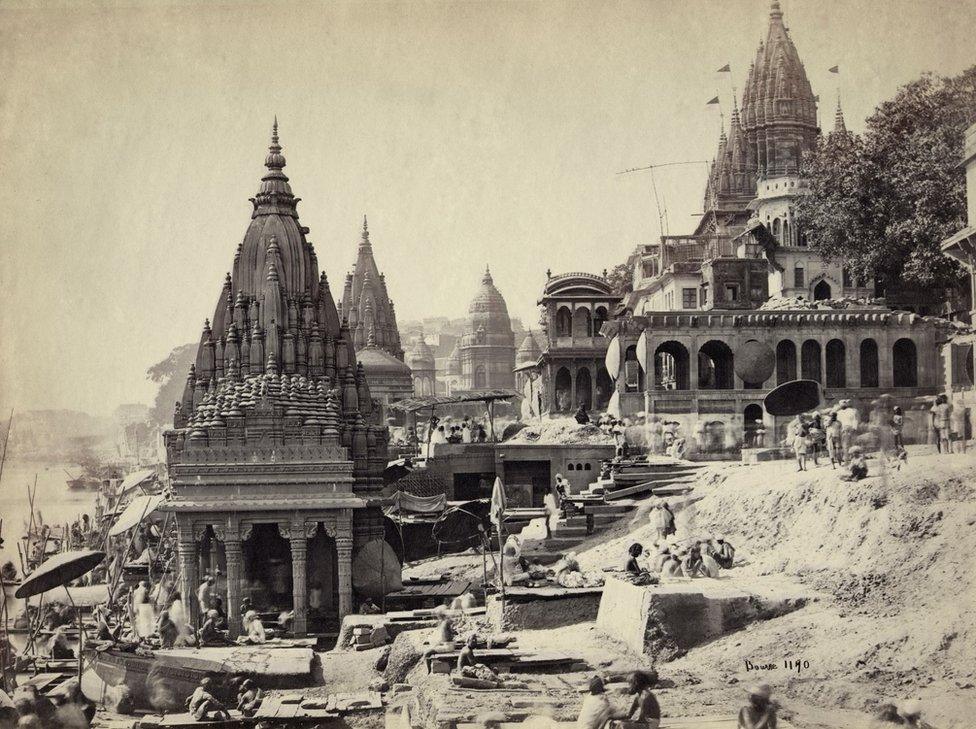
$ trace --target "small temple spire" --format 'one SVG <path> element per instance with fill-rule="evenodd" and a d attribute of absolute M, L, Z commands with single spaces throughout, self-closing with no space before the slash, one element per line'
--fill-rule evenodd
<path fill-rule="evenodd" d="M 839 94 L 838 93 L 836 110 L 835 112 L 834 127 L 833 131 L 843 133 L 847 132 L 847 130 Z"/>
<path fill-rule="evenodd" d="M 770 7 L 770 18 L 775 19 L 781 19 L 783 16 L 779 0 L 772 0 Z"/>

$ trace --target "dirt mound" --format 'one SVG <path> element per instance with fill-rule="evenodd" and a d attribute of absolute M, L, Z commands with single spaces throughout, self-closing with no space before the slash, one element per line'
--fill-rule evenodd
<path fill-rule="evenodd" d="M 828 467 L 797 474 L 785 462 L 727 469 L 725 480 L 712 486 L 688 515 L 693 532 L 722 532 L 737 548 L 746 562 L 742 573 L 758 575 L 786 574 L 834 597 L 829 609 L 805 610 L 759 629 L 748 644 L 751 654 L 730 646 L 728 638 L 696 658 L 728 662 L 735 653 L 749 659 L 767 649 L 778 659 L 786 652 L 802 655 L 825 680 L 796 687 L 807 698 L 865 710 L 882 698 L 922 696 L 930 721 L 939 726 L 968 726 L 976 701 L 972 687 L 976 678 L 976 615 L 971 611 L 976 588 L 973 566 L 976 549 L 976 454 L 946 456 L 913 456 L 902 470 L 879 473 L 879 463 L 870 461 L 872 476 L 859 483 L 843 483 Z"/>
<path fill-rule="evenodd" d="M 592 423 L 580 426 L 573 418 L 560 418 L 532 422 L 516 434 L 507 442 L 518 443 L 614 445 L 614 441 L 611 435 L 602 431 L 598 426 Z"/>

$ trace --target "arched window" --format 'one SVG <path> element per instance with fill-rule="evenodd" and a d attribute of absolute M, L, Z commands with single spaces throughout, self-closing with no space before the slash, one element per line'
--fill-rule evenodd
<path fill-rule="evenodd" d="M 588 338 L 592 336 L 592 321 L 589 309 L 586 307 L 577 307 L 573 316 L 573 335 L 578 338 Z"/>
<path fill-rule="evenodd" d="M 761 406 L 755 403 L 746 406 L 743 412 L 743 442 L 744 447 L 754 447 L 760 445 L 757 441 L 756 432 L 762 427 L 763 421 L 763 410 Z"/>
<path fill-rule="evenodd" d="M 726 343 L 716 340 L 710 340 L 701 347 L 698 354 L 699 360 L 699 389 L 734 389 L 734 357 L 732 351 Z"/>
<path fill-rule="evenodd" d="M 833 339 L 827 342 L 825 354 L 826 360 L 826 387 L 842 388 L 846 387 L 846 351 L 845 344 L 840 339 Z"/>
<path fill-rule="evenodd" d="M 605 365 L 601 364 L 596 373 L 595 408 L 602 411 L 606 409 L 613 394 L 613 382 L 608 373 Z"/>
<path fill-rule="evenodd" d="M 473 382 L 473 389 L 485 389 L 487 386 L 487 374 L 485 366 L 480 365 L 475 368 Z"/>
<path fill-rule="evenodd" d="M 779 218 L 775 218 L 772 223 L 772 233 L 773 237 L 778 241 L 776 242 L 781 242 L 781 222 Z"/>
<path fill-rule="evenodd" d="M 828 300 L 832 298 L 832 291 L 830 285 L 824 280 L 820 280 L 814 288 L 814 300 Z"/>
<path fill-rule="evenodd" d="M 917 354 L 914 342 L 910 339 L 902 338 L 895 342 L 892 352 L 893 383 L 895 387 L 918 387 L 917 364 Z"/>
<path fill-rule="evenodd" d="M 799 288 L 805 287 L 805 270 L 803 264 L 799 262 L 797 262 L 794 267 L 794 287 Z"/>
<path fill-rule="evenodd" d="M 592 405 L 592 386 L 590 373 L 588 368 L 583 367 L 578 370 L 576 376 L 576 406 L 583 406 L 586 410 L 590 410 Z"/>
<path fill-rule="evenodd" d="M 601 329 L 603 325 L 608 319 L 608 312 L 606 307 L 599 306 L 594 310 L 593 325 L 593 337 L 600 336 Z"/>
<path fill-rule="evenodd" d="M 821 348 L 819 342 L 815 340 L 806 340 L 801 347 L 801 378 L 816 381 L 822 383 L 821 360 Z"/>
<path fill-rule="evenodd" d="M 591 466 L 592 465 L 588 462 L 584 464 L 584 469 L 585 471 L 589 471 L 592 470 Z"/>
<path fill-rule="evenodd" d="M 556 314 L 556 335 L 559 337 L 571 337 L 573 320 L 572 313 L 569 308 L 564 306 L 559 308 Z"/>
<path fill-rule="evenodd" d="M 625 383 L 627 391 L 644 391 L 644 372 L 637 357 L 637 352 L 636 345 L 630 345 L 625 352 Z"/>
<path fill-rule="evenodd" d="M 570 472 L 571 471 L 575 470 L 575 466 L 573 463 L 569 463 L 567 466 L 567 468 Z"/>
<path fill-rule="evenodd" d="M 875 340 L 869 338 L 862 341 L 860 345 L 860 387 L 865 388 L 874 388 L 879 387 L 879 359 L 878 346 Z"/>
<path fill-rule="evenodd" d="M 688 351 L 682 344 L 676 341 L 671 340 L 663 343 L 656 348 L 654 358 L 654 389 L 673 390 L 687 390 L 690 386 L 690 359 Z"/>
<path fill-rule="evenodd" d="M 844 267 L 842 271 L 842 284 L 844 288 L 851 288 L 854 286 L 852 274 L 848 268 Z"/>
<path fill-rule="evenodd" d="M 554 405 L 556 410 L 560 412 L 566 412 L 570 410 L 572 402 L 572 379 L 569 370 L 565 367 L 561 367 L 556 374 L 554 388 Z"/>
<path fill-rule="evenodd" d="M 792 244 L 790 233 L 790 225 L 788 221 L 784 219 L 783 226 L 783 233 L 782 235 L 783 239 L 782 244 L 785 246 L 791 246 Z"/>
<path fill-rule="evenodd" d="M 797 356 L 795 344 L 789 340 L 782 340 L 777 344 L 776 353 L 776 366 L 777 386 L 797 379 Z"/>

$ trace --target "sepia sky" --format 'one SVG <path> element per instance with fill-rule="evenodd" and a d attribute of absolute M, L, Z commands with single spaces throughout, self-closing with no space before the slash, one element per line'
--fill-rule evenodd
<path fill-rule="evenodd" d="M 382 3 L 25 3 L 3 0 L 0 17 L 0 408 L 74 408 L 105 414 L 122 402 L 150 402 L 156 390 L 144 371 L 178 344 L 197 339 L 249 220 L 274 114 L 278 115 L 289 175 L 302 218 L 335 293 L 354 259 L 362 215 L 368 213 L 375 252 L 401 319 L 463 315 L 488 263 L 512 314 L 533 325 L 545 270 L 600 272 L 660 233 L 648 173 L 617 176 L 619 170 L 655 163 L 711 159 L 720 129 L 717 108 L 704 102 L 720 93 L 727 114 L 731 97 L 730 77 L 714 70 L 730 62 L 739 91 L 768 21 L 767 0 L 602 2 Z M 821 104 L 823 124 L 831 125 L 839 82 L 849 128 L 859 130 L 873 106 L 925 70 L 951 75 L 976 62 L 972 36 L 975 0 L 783 0 L 784 16 Z M 705 164 L 664 168 L 655 175 L 673 234 L 690 232 L 701 204 Z"/>

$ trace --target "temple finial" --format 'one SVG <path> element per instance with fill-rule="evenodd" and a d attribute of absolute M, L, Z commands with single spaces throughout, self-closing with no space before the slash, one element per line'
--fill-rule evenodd
<path fill-rule="evenodd" d="M 276 145 L 279 143 L 278 132 L 278 122 L 276 114 L 274 117 L 272 132 L 272 144 Z"/>
<path fill-rule="evenodd" d="M 770 11 L 770 17 L 780 19 L 783 14 L 781 9 L 779 0 L 771 0 Z"/>

